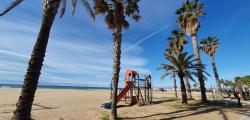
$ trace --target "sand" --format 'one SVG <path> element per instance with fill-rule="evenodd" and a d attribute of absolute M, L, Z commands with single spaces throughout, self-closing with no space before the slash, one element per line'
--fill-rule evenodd
<path fill-rule="evenodd" d="M 32 114 L 32 118 L 39 120 L 98 120 L 105 119 L 109 117 L 110 110 L 104 109 L 101 106 L 102 103 L 109 102 L 110 91 L 106 90 L 76 90 L 54 89 L 38 89 L 36 95 L 35 100 L 33 106 Z M 125 119 L 139 119 L 144 120 L 146 119 L 151 120 L 158 119 L 181 120 L 239 120 L 245 113 L 249 108 L 249 105 L 242 108 L 231 105 L 223 106 L 213 105 L 207 106 L 201 105 L 194 101 L 189 101 L 190 105 L 184 106 L 180 105 L 180 100 L 173 100 L 173 92 L 164 92 L 154 91 L 154 95 L 153 104 L 140 107 L 137 105 L 131 106 L 127 106 L 122 101 L 119 103 L 118 114 L 120 118 Z M 7 120 L 11 118 L 13 110 L 15 109 L 15 104 L 19 96 L 20 89 L 6 88 L 2 88 L 0 91 L 0 120 Z M 199 93 L 193 93 L 194 99 L 199 99 Z M 207 94 L 211 99 L 211 92 Z"/>

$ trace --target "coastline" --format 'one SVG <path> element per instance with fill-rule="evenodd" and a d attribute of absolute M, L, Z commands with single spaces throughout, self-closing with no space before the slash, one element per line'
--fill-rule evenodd
<path fill-rule="evenodd" d="M 37 88 L 40 89 L 71 89 L 82 90 L 80 89 L 87 90 L 110 90 L 110 87 L 103 87 L 87 86 L 63 86 L 57 85 L 59 86 L 55 85 L 38 85 Z M 0 89 L 3 88 L 22 88 L 22 85 L 20 84 L 0 84 Z"/>

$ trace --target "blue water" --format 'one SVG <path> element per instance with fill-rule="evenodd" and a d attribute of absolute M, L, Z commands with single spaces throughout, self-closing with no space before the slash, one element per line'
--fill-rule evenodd
<path fill-rule="evenodd" d="M 110 90 L 110 87 L 91 87 L 77 86 L 58 86 L 44 85 L 38 85 L 38 88 L 42 88 L 53 89 L 78 89 L 89 90 L 87 89 L 92 90 Z M 22 85 L 14 84 L 0 84 L 0 88 L 22 88 Z"/>

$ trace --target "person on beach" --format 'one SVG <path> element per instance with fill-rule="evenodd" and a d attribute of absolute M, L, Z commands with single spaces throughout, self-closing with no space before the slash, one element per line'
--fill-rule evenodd
<path fill-rule="evenodd" d="M 240 99 L 241 99 L 241 95 L 240 92 L 236 92 L 235 95 L 235 97 L 238 101 L 238 106 L 242 106 Z"/>
<path fill-rule="evenodd" d="M 231 91 L 229 90 L 227 90 L 227 95 L 229 99 L 231 96 Z"/>

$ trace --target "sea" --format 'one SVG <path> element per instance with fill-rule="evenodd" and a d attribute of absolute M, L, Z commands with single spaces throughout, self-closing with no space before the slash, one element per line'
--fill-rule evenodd
<path fill-rule="evenodd" d="M 91 87 L 87 86 L 89 87 L 85 86 L 61 86 L 45 85 L 38 85 L 38 88 L 51 89 L 73 89 L 88 90 L 110 90 L 110 87 Z M 16 84 L 0 84 L 0 88 L 22 88 L 22 85 Z"/>

